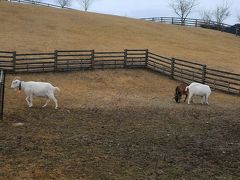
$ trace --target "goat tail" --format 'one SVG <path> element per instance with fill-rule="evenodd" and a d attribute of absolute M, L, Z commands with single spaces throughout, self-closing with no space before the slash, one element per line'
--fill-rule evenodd
<path fill-rule="evenodd" d="M 56 91 L 60 92 L 60 89 L 58 87 L 54 87 L 54 90 L 58 90 Z"/>
<path fill-rule="evenodd" d="M 186 93 L 188 91 L 189 87 L 188 85 L 185 89 Z"/>

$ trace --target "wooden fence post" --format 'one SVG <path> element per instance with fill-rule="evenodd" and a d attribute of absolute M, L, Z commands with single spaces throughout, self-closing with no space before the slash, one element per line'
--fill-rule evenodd
<path fill-rule="evenodd" d="M 234 35 L 238 36 L 239 28 L 236 27 L 236 34 Z"/>
<path fill-rule="evenodd" d="M 181 25 L 184 26 L 185 25 L 184 18 L 181 18 Z"/>
<path fill-rule="evenodd" d="M 197 27 L 198 23 L 198 19 L 196 19 L 195 23 L 195 27 Z"/>
<path fill-rule="evenodd" d="M 207 66 L 205 65 L 203 65 L 202 68 L 202 84 L 205 84 L 206 74 L 206 70 Z"/>
<path fill-rule="evenodd" d="M 173 57 L 171 60 L 171 78 L 174 79 L 174 75 L 175 65 L 175 59 Z"/>
<path fill-rule="evenodd" d="M 230 95 L 230 83 L 228 81 L 228 92 Z"/>
<path fill-rule="evenodd" d="M 224 27 L 223 23 L 221 23 L 221 32 L 223 32 L 223 29 Z"/>
<path fill-rule="evenodd" d="M 0 111 L 1 109 L 0 115 L 0 119 L 3 120 L 3 115 L 4 103 L 4 99 L 5 95 L 4 97 L 5 87 L 5 77 L 6 75 L 4 70 L 1 70 L 0 77 L 0 92 L 1 98 L 0 96 L 1 100 L 1 107 Z"/>
<path fill-rule="evenodd" d="M 129 50 L 125 49 L 124 52 L 124 68 L 128 67 L 127 66 L 127 51 Z"/>
<path fill-rule="evenodd" d="M 13 52 L 13 58 L 12 56 L 13 60 L 12 63 L 13 61 L 13 71 L 15 74 L 16 70 L 16 51 Z"/>
<path fill-rule="evenodd" d="M 144 50 L 146 51 L 145 54 L 146 52 L 145 57 L 145 67 L 147 67 L 148 63 L 148 53 L 149 53 L 148 49 Z"/>
<path fill-rule="evenodd" d="M 58 52 L 59 51 L 55 50 L 54 55 L 54 72 L 58 71 L 57 70 L 58 60 Z"/>
<path fill-rule="evenodd" d="M 94 61 L 95 57 L 94 59 L 95 55 L 95 51 L 93 50 L 91 50 L 91 68 L 93 71 L 94 67 Z"/>

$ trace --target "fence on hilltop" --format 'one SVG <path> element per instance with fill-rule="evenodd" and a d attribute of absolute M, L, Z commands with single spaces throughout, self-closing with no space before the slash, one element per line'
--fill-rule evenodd
<path fill-rule="evenodd" d="M 210 29 L 218 30 L 223 32 L 227 32 L 237 35 L 235 36 L 240 36 L 240 26 L 234 26 L 227 24 L 223 23 L 219 23 L 215 21 L 209 20 L 198 19 L 188 18 L 171 17 L 152 17 L 148 18 L 141 18 L 142 20 L 146 20 L 151 21 L 165 23 L 169 24 L 186 26 L 199 27 Z M 34 0 L 9 0 L 7 1 L 13 2 L 27 4 L 31 4 L 36 5 L 49 7 L 66 9 L 73 10 L 78 10 L 76 9 L 70 8 L 66 6 L 64 7 L 57 5 L 46 3 Z"/>
<path fill-rule="evenodd" d="M 148 51 L 148 49 L 143 50 L 141 49 L 125 49 L 124 51 L 106 52 L 99 52 L 92 50 L 55 50 L 54 52 L 40 53 L 20 53 L 8 51 L 0 51 L 0 69 L 6 70 L 6 73 L 22 73 L 52 72 L 71 71 L 101 69 L 133 68 L 146 68 L 168 76 L 173 79 L 179 80 L 185 82 L 198 82 L 209 85 L 214 90 L 218 90 L 233 94 L 240 95 L 240 74 L 232 73 L 207 67 L 207 65 L 197 63 L 175 58 L 171 58 L 162 56 Z"/>
<path fill-rule="evenodd" d="M 46 3 L 38 1 L 32 0 L 9 0 L 9 2 L 13 2 L 26 4 L 30 4 L 42 6 L 57 8 L 67 9 L 71 10 L 75 10 L 77 9 L 70 8 L 66 6 L 64 7 L 57 5 Z"/>
<path fill-rule="evenodd" d="M 204 28 L 217 30 L 223 32 L 227 32 L 237 35 L 235 36 L 239 36 L 240 34 L 240 28 L 236 26 L 234 26 L 227 24 L 223 23 L 219 23 L 215 21 L 199 19 L 187 18 L 181 19 L 183 18 L 175 17 L 151 17 L 149 18 L 140 18 L 143 20 L 158 22 L 169 24 L 185 26 L 198 27 Z"/>

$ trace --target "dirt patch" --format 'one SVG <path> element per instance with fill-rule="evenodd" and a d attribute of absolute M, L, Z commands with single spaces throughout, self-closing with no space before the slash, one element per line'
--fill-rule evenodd
<path fill-rule="evenodd" d="M 41 108 L 44 100 L 35 99 L 33 108 L 29 109 L 24 101 L 24 95 L 11 91 L 7 85 L 6 92 L 5 120 L 0 124 L 0 164 L 1 168 L 0 179 L 99 179 L 122 179 L 203 178 L 236 178 L 240 176 L 239 169 L 240 156 L 239 152 L 240 144 L 239 139 L 240 135 L 239 131 L 240 125 L 239 97 L 213 92 L 210 98 L 210 106 L 201 106 L 196 98 L 196 104 L 188 105 L 184 103 L 176 104 L 172 98 L 175 86 L 179 83 L 167 78 L 144 70 L 119 70 L 115 71 L 101 71 L 59 74 L 46 74 L 22 75 L 23 80 L 47 80 L 60 87 L 61 91 L 58 95 L 60 110 L 54 110 L 53 102 L 48 108 Z M 6 80 L 9 85 L 13 76 L 9 75 Z M 25 123 L 21 126 L 14 127 L 12 123 Z"/>

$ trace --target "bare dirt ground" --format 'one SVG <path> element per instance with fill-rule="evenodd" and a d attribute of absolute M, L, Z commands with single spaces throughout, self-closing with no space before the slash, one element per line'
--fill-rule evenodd
<path fill-rule="evenodd" d="M 211 178 L 232 179 L 240 177 L 240 130 L 240 97 L 216 92 L 211 93 L 209 106 L 199 105 L 200 100 L 195 98 L 195 104 L 189 105 L 185 103 L 176 104 L 173 99 L 174 89 L 179 82 L 171 80 L 164 76 L 145 70 L 102 70 L 82 72 L 64 73 L 27 74 L 21 75 L 22 80 L 47 81 L 60 88 L 61 92 L 56 95 L 59 100 L 60 109 L 55 110 L 53 102 L 46 108 L 40 108 L 46 100 L 34 98 L 34 107 L 28 109 L 23 92 L 15 92 L 9 88 L 14 75 L 8 75 L 6 81 L 5 113 L 4 121 L 0 123 L 0 179 L 161 179 L 165 178 L 179 179 L 188 178 L 207 179 Z M 18 127 L 15 123 L 25 123 Z"/>

